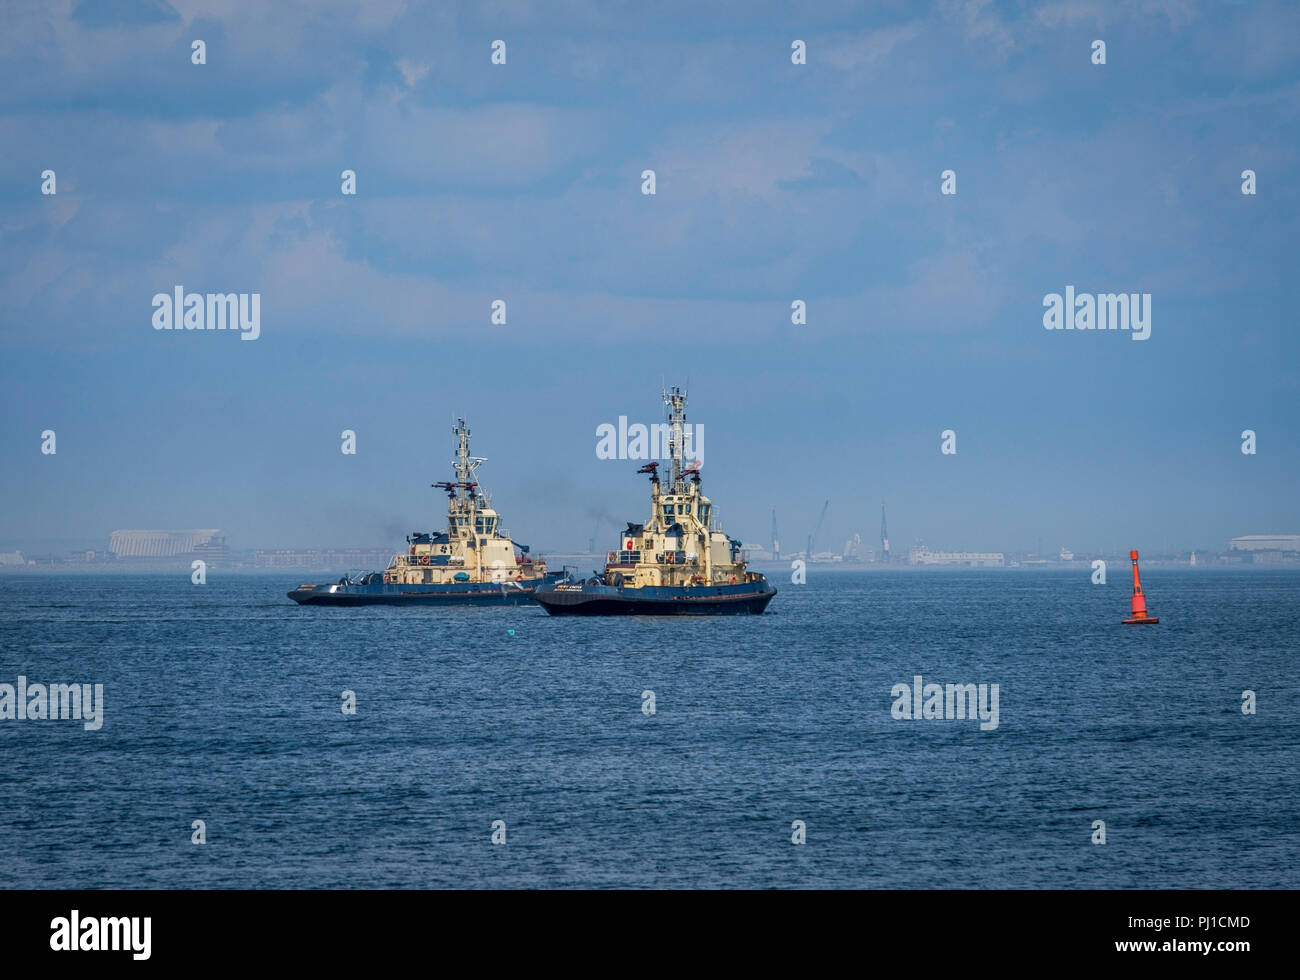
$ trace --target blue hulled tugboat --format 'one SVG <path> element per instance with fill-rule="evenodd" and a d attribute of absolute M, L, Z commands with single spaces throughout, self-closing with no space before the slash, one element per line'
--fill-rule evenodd
<path fill-rule="evenodd" d="M 455 464 L 457 481 L 433 484 L 448 493 L 448 527 L 441 533 L 416 532 L 407 537 L 407 551 L 394 556 L 387 569 L 325 585 L 305 584 L 289 592 L 287 596 L 300 604 L 323 605 L 417 604 L 426 605 L 515 605 L 527 602 L 541 584 L 563 577 L 563 572 L 548 572 L 545 560 L 531 558 L 528 547 L 513 542 L 508 531 L 501 530 L 499 515 L 472 475 L 485 459 L 469 456 L 469 429 L 461 419 L 453 430 L 459 441 Z"/>
<path fill-rule="evenodd" d="M 567 580 L 541 585 L 531 597 L 553 615 L 713 615 L 762 613 L 777 591 L 761 573 L 750 572 L 740 554 L 741 544 L 714 526 L 711 501 L 700 492 L 700 464 L 683 460 L 686 395 L 677 387 L 664 394 L 670 428 L 671 473 L 665 487 L 654 461 L 637 471 L 649 475 L 651 486 L 651 517 L 646 524 L 628 523 L 617 552 L 609 552 L 604 572 L 585 581 Z"/>

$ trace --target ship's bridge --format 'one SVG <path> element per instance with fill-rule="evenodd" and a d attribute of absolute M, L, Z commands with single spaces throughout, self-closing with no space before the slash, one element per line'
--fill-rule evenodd
<path fill-rule="evenodd" d="M 496 511 L 488 508 L 480 508 L 468 513 L 450 513 L 449 518 L 449 523 L 452 530 L 456 532 L 458 537 L 469 537 L 488 538 L 496 536 L 499 532 L 499 516 Z"/>
<path fill-rule="evenodd" d="M 497 513 L 490 509 L 480 509 L 474 517 L 474 532 L 476 537 L 492 537 L 497 534 L 499 519 Z"/>
<path fill-rule="evenodd" d="M 697 493 L 670 493 L 659 496 L 657 511 L 654 515 L 655 522 L 661 527 L 670 527 L 676 523 L 691 531 L 708 528 L 710 519 L 711 504 L 707 497 Z"/>

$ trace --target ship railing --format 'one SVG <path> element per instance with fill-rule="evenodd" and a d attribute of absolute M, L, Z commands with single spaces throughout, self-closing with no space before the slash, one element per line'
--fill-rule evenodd
<path fill-rule="evenodd" d="M 638 550 L 620 550 L 619 552 L 608 552 L 607 564 L 619 566 L 633 566 L 639 564 L 641 560 L 641 552 Z"/>
<path fill-rule="evenodd" d="M 410 566 L 426 567 L 435 566 L 446 566 L 450 564 L 457 564 L 455 556 L 422 554 L 424 555 L 401 555 L 395 556 L 398 562 Z"/>

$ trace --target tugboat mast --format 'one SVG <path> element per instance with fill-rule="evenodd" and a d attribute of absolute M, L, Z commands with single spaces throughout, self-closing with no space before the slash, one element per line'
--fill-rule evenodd
<path fill-rule="evenodd" d="M 471 478 L 475 470 L 487 459 L 469 456 L 469 445 L 470 431 L 463 418 L 459 418 L 457 424 L 453 429 L 453 434 L 457 435 L 459 442 L 456 459 L 453 464 L 463 496 L 467 491 L 471 497 L 478 486 Z"/>
<path fill-rule="evenodd" d="M 670 487 L 672 493 L 680 493 L 684 491 L 683 468 L 685 407 L 688 395 L 675 385 L 671 390 L 665 390 L 663 394 L 664 403 L 669 409 L 669 421 L 671 426 L 669 447 L 672 464 Z"/>

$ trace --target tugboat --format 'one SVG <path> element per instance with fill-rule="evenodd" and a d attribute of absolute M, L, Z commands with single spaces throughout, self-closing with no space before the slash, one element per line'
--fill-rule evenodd
<path fill-rule="evenodd" d="M 651 486 L 651 516 L 646 524 L 628 523 L 617 552 L 609 552 L 604 572 L 584 581 L 566 580 L 542 585 L 531 597 L 553 615 L 694 615 L 761 614 L 777 591 L 761 573 L 750 572 L 740 554 L 741 543 L 713 526 L 711 501 L 700 492 L 700 462 L 686 463 L 683 457 L 686 395 L 677 387 L 664 393 L 670 427 L 671 472 L 666 487 L 662 484 L 658 462 L 650 462 L 636 472 L 649 475 Z"/>
<path fill-rule="evenodd" d="M 356 578 L 345 577 L 330 585 L 304 584 L 288 593 L 288 597 L 303 605 L 419 604 L 424 605 L 518 605 L 528 602 L 539 585 L 565 577 L 563 572 L 548 572 L 545 560 L 530 558 L 528 546 L 513 543 L 508 531 L 501 530 L 499 515 L 472 476 L 484 459 L 469 456 L 470 431 L 462 418 L 452 430 L 460 441 L 455 462 L 456 481 L 432 484 L 448 494 L 448 529 L 441 533 L 415 532 L 407 537 L 407 551 L 394 556 L 385 572 L 370 572 Z"/>

